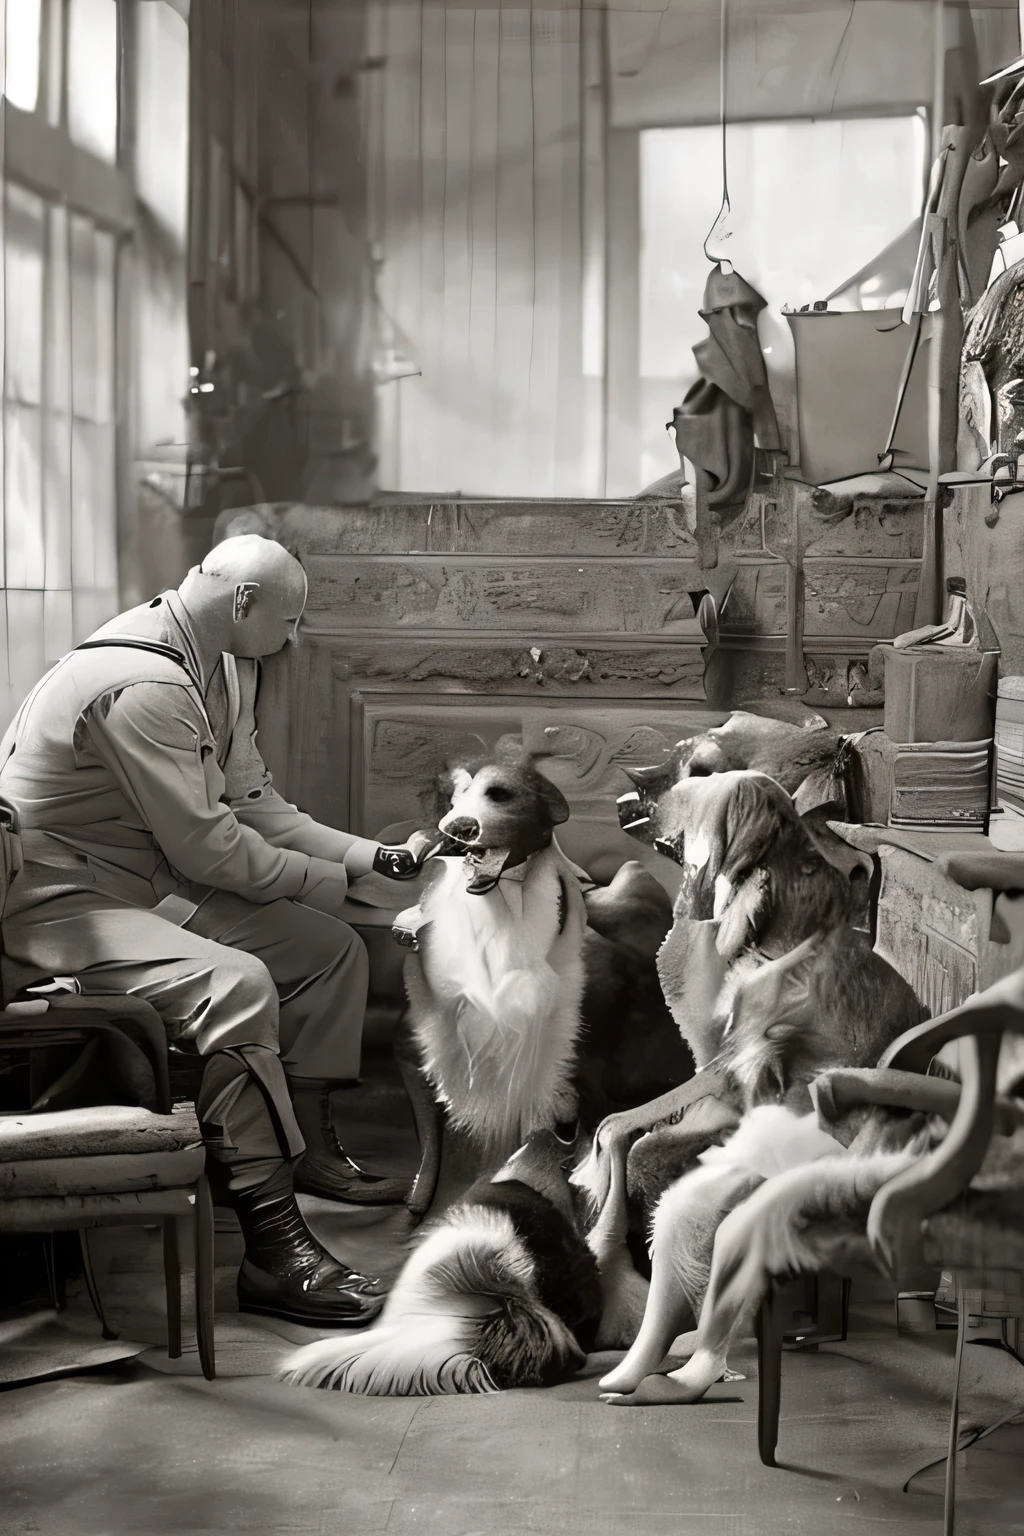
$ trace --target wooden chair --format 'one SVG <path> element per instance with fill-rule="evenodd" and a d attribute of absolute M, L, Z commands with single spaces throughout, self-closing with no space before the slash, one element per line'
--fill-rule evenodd
<path fill-rule="evenodd" d="M 178 1235 L 178 1216 L 190 1214 L 194 1227 L 197 1342 L 203 1374 L 208 1380 L 215 1376 L 214 1313 L 214 1220 L 203 1145 L 192 1105 L 172 1109 L 165 1030 L 151 1005 L 134 997 L 92 997 L 56 993 L 0 1002 L 0 1052 L 9 1058 L 22 1054 L 30 1063 L 28 1106 L 0 1114 L 0 1232 L 50 1234 L 61 1229 L 79 1232 L 86 1285 L 106 1337 L 115 1337 L 106 1320 L 91 1261 L 87 1232 L 98 1225 L 141 1223 L 162 1225 L 169 1358 L 181 1356 L 181 1280 Z M 131 1059 L 131 1075 L 145 1106 L 113 1105 L 58 1110 L 34 1109 L 47 1095 L 40 1093 L 39 1058 L 61 1048 L 93 1049 L 102 1040 L 113 1042 Z M 16 822 L 11 808 L 0 802 L 0 921 L 10 881 L 21 861 Z"/>
<path fill-rule="evenodd" d="M 877 1265 L 903 1288 L 916 1289 L 926 1276 L 950 1270 L 959 1283 L 960 1307 L 956 1376 L 950 1419 L 944 1511 L 944 1536 L 953 1536 L 960 1371 L 966 1328 L 963 1297 L 970 1291 L 1004 1289 L 1000 1277 L 1024 1275 L 1024 1160 L 1006 1189 L 994 1194 L 971 1188 L 996 1133 L 1007 1137 L 1024 1125 L 1024 1115 L 1018 1102 L 996 1097 L 996 1079 L 1000 1046 L 1004 1030 L 1024 1031 L 1024 988 L 1021 1004 L 1001 1001 L 997 987 L 977 996 L 964 1008 L 917 1026 L 891 1045 L 873 1072 L 851 1073 L 847 1082 L 833 1083 L 833 1095 L 844 1110 L 858 1104 L 884 1106 L 907 1111 L 935 1109 L 938 1094 L 958 1091 L 947 1082 L 926 1076 L 936 1053 L 955 1039 L 959 1045 L 959 1098 L 944 1140 L 917 1163 L 888 1182 L 874 1199 L 868 1221 L 868 1237 Z M 763 1464 L 774 1467 L 778 1430 L 782 1348 L 779 1287 L 772 1287 L 762 1304 L 758 1336 L 759 1384 L 759 1450 Z"/>
<path fill-rule="evenodd" d="M 910 1031 L 887 1052 L 883 1065 L 902 1071 L 923 1072 L 938 1051 L 955 1038 L 959 1045 L 960 1101 L 944 1140 L 933 1151 L 890 1181 L 874 1198 L 868 1220 L 868 1237 L 877 1262 L 898 1283 L 912 1283 L 923 1271 L 951 1271 L 958 1292 L 958 1337 L 946 1461 L 943 1536 L 953 1536 L 955 1525 L 956 1463 L 959 1444 L 959 1400 L 962 1360 L 968 1321 L 968 1293 L 1004 1290 L 1006 1276 L 1024 1277 L 1024 1161 L 1008 1169 L 1002 1188 L 972 1187 L 997 1132 L 1009 1136 L 1024 1121 L 1018 1103 L 996 1098 L 997 1067 L 1004 1032 L 1024 1032 L 1024 1009 L 995 1002 L 974 1015 L 962 1009 Z M 987 993 L 971 1001 L 982 1005 Z"/>

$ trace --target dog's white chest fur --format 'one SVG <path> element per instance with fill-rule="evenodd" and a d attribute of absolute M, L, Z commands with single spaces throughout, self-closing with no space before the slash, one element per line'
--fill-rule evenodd
<path fill-rule="evenodd" d="M 422 904 L 423 919 L 431 926 L 419 954 L 410 957 L 406 975 L 413 1025 L 428 1073 L 453 1119 L 496 1153 L 505 1149 L 539 1126 L 551 1126 L 575 1114 L 570 1082 L 580 1018 L 584 980 L 582 950 L 585 908 L 575 875 L 553 846 L 533 856 L 522 880 L 504 878 L 487 894 L 468 893 L 461 859 L 443 859 Z"/>

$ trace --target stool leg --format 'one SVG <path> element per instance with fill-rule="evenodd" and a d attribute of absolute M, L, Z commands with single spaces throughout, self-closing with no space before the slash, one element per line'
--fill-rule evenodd
<path fill-rule="evenodd" d="M 203 1374 L 207 1380 L 214 1380 L 215 1374 L 214 1306 L 215 1242 L 214 1209 L 208 1179 L 204 1173 L 198 1184 L 195 1205 L 195 1282 L 197 1343 Z"/>
<path fill-rule="evenodd" d="M 167 1320 L 167 1351 L 169 1359 L 179 1359 L 182 1353 L 182 1318 L 180 1261 L 177 1218 L 173 1216 L 165 1216 L 162 1222 L 163 1248 L 163 1260 L 165 1284 Z"/>
<path fill-rule="evenodd" d="M 771 1281 L 759 1311 L 757 1331 L 758 1363 L 758 1448 L 761 1461 L 766 1467 L 775 1467 L 781 1405 L 781 1382 L 784 1328 L 783 1324 L 780 1287 Z"/>
<path fill-rule="evenodd" d="M 110 1328 L 105 1316 L 100 1295 L 92 1265 L 90 1248 L 86 1229 L 82 1227 L 79 1231 L 79 1238 L 83 1262 L 83 1268 L 86 1287 L 92 1306 L 101 1325 L 103 1339 L 112 1340 L 118 1338 L 118 1333 Z"/>

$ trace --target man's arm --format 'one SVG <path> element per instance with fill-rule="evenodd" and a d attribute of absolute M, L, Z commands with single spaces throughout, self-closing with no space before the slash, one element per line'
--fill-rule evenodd
<path fill-rule="evenodd" d="M 224 769 L 226 799 L 241 824 L 249 827 L 274 848 L 291 849 L 344 866 L 349 879 L 368 873 L 374 868 L 379 843 L 317 822 L 284 799 L 273 787 L 272 780 L 257 746 L 256 704 L 259 687 L 258 663 L 243 661 L 234 663 L 238 685 L 239 709 Z"/>
<path fill-rule="evenodd" d="M 205 718 L 185 685 L 157 682 L 131 684 L 116 696 L 98 699 L 85 718 L 89 739 L 175 871 L 191 881 L 234 892 L 260 904 L 287 897 L 302 901 L 327 878 L 333 884 L 335 898 L 344 894 L 345 870 L 296 849 L 275 847 L 250 827 L 243 825 L 223 798 L 224 780 Z"/>

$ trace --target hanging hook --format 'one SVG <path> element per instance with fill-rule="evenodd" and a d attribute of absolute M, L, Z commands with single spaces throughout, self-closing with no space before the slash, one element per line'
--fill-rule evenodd
<path fill-rule="evenodd" d="M 714 240 L 724 243 L 731 238 L 732 231 L 728 226 L 732 211 L 728 183 L 726 96 L 727 64 L 727 0 L 721 0 L 720 7 L 720 113 L 722 168 L 722 203 L 714 222 L 703 243 L 703 251 L 708 262 L 720 264 L 725 274 L 732 271 L 731 263 L 724 257 L 713 255 L 709 247 Z"/>

